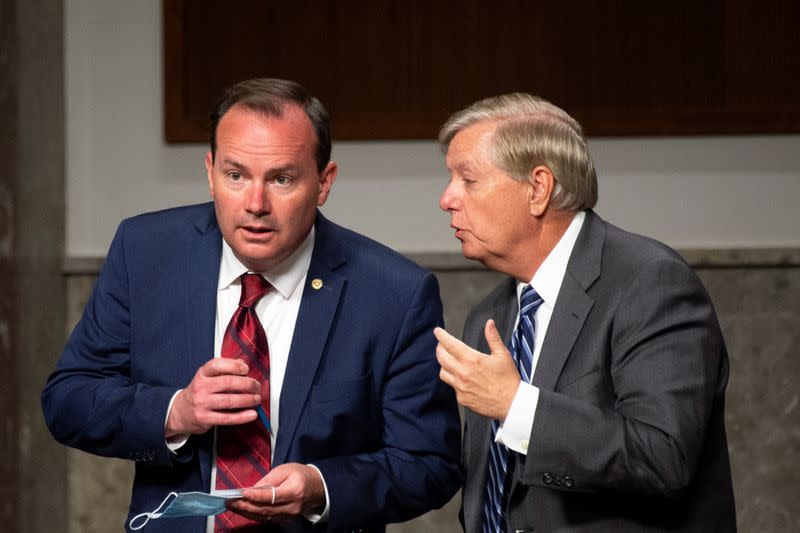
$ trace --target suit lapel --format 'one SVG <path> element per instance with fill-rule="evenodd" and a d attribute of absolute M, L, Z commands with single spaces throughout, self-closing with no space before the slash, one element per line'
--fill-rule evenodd
<path fill-rule="evenodd" d="M 492 315 L 495 321 L 495 324 L 506 346 L 510 345 L 515 320 L 519 310 L 516 288 L 516 281 L 512 278 L 508 278 L 493 305 L 493 310 Z M 488 344 L 485 339 L 485 336 L 482 329 L 481 336 L 482 347 L 488 354 Z"/>
<path fill-rule="evenodd" d="M 475 481 L 465 485 L 463 496 L 464 501 L 465 523 L 468 531 L 479 531 L 482 520 L 483 503 L 488 469 L 489 449 L 491 438 L 491 419 L 466 410 L 465 421 L 469 450 L 465 449 L 465 461 L 470 461 L 471 467 L 478 475 Z M 498 287 L 493 300 L 488 303 L 489 315 L 480 318 L 474 327 L 479 330 L 474 332 L 477 336 L 476 349 L 484 353 L 489 352 L 484 332 L 485 321 L 489 318 L 493 318 L 499 333 L 507 345 L 509 345 L 518 308 L 516 289 L 516 281 L 512 278 L 508 278 Z"/>
<path fill-rule="evenodd" d="M 589 313 L 595 301 L 586 292 L 600 275 L 602 253 L 605 236 L 605 223 L 590 210 L 586 214 L 583 226 L 573 249 L 548 328 L 534 375 L 531 384 L 545 390 L 554 390 L 556 383 Z"/>
<path fill-rule="evenodd" d="M 334 271 L 346 261 L 338 247 L 338 239 L 332 234 L 336 231 L 334 226 L 318 213 L 314 248 L 293 335 L 280 401 L 280 422 L 272 464 L 277 465 L 285 462 L 303 410 L 305 405 L 335 317 L 346 281 L 346 277 Z M 322 281 L 320 287 L 314 280 Z"/>
<path fill-rule="evenodd" d="M 186 259 L 184 278 L 186 282 L 185 300 L 186 318 L 185 329 L 187 349 L 179 363 L 185 373 L 184 382 L 188 385 L 198 368 L 213 357 L 216 313 L 216 301 L 222 243 L 221 234 L 217 225 L 212 204 L 209 204 L 209 211 L 195 223 L 183 252 Z M 213 431 L 199 437 L 202 444 L 198 448 L 203 486 L 210 486 L 210 478 Z"/>
<path fill-rule="evenodd" d="M 558 378 L 574 344 L 592 307 L 594 302 L 570 275 L 566 274 L 562 283 L 555 309 L 554 309 L 531 384 L 545 390 L 554 390 Z"/>
<path fill-rule="evenodd" d="M 485 321 L 491 318 L 495 321 L 496 327 L 506 345 L 510 344 L 515 319 L 518 312 L 518 304 L 516 290 L 516 281 L 512 278 L 507 278 L 497 291 L 495 300 L 489 303 L 490 315 L 474 326 L 479 329 L 477 347 L 478 351 L 485 353 L 490 352 L 484 333 Z M 476 417 L 475 424 L 475 434 L 487 453 L 491 431 L 491 420 L 484 417 Z M 486 456 L 485 452 L 481 457 Z"/>

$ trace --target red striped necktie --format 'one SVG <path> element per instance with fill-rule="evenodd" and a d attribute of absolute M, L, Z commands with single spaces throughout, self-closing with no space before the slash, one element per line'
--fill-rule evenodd
<path fill-rule="evenodd" d="M 269 421 L 270 415 L 270 387 L 269 378 L 270 364 L 267 338 L 254 309 L 256 304 L 270 288 L 270 284 L 259 274 L 248 273 L 241 276 L 242 291 L 239 304 L 225 332 L 220 357 L 242 359 L 249 367 L 248 375 L 261 383 L 262 406 Z M 258 418 L 254 421 L 240 426 L 217 426 L 217 459 L 216 490 L 253 487 L 271 468 L 271 444 L 269 431 Z M 217 516 L 215 522 L 215 532 L 235 531 L 257 523 L 237 514 L 228 511 Z"/>

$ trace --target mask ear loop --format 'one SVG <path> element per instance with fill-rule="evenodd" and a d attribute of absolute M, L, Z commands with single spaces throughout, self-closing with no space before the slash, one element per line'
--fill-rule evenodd
<path fill-rule="evenodd" d="M 156 509 L 150 512 L 141 513 L 132 518 L 129 523 L 129 528 L 132 530 L 138 530 L 143 528 L 148 523 L 150 519 L 157 519 L 161 517 L 167 509 L 161 510 L 171 497 L 177 498 L 178 494 L 175 492 L 170 492 Z M 144 517 L 144 521 L 138 526 L 134 526 L 134 522 Z"/>

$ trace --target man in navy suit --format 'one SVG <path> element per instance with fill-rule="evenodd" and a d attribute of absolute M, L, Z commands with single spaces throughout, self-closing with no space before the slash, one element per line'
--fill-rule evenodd
<path fill-rule="evenodd" d="M 257 484 L 276 488 L 245 490 L 244 498 L 228 505 L 231 511 L 256 521 L 269 531 L 382 531 L 386 523 L 407 520 L 447 502 L 461 485 L 458 411 L 452 391 L 439 381 L 433 329 L 441 323 L 441 303 L 435 278 L 395 252 L 326 220 L 316 209 L 325 203 L 338 170 L 330 158 L 331 142 L 327 110 L 298 84 L 281 80 L 255 78 L 227 90 L 212 118 L 211 149 L 205 158 L 212 202 L 133 217 L 120 225 L 91 298 L 42 394 L 43 409 L 49 428 L 60 442 L 92 453 L 135 460 L 136 471 L 129 516 L 153 510 L 169 492 L 208 491 L 216 486 L 215 427 L 244 425 L 256 420 L 261 388 L 241 360 L 219 357 L 225 330 L 238 305 L 244 273 L 258 273 L 272 287 L 254 308 L 269 341 L 269 390 L 271 469 Z M 167 518 L 148 523 L 148 531 L 213 531 L 213 517 Z"/>

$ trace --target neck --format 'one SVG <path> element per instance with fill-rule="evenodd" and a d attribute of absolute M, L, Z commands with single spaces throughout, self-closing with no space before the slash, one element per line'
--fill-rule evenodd
<path fill-rule="evenodd" d="M 542 264 L 561 239 L 568 228 L 574 217 L 575 213 L 549 209 L 532 224 L 535 229 L 528 238 L 521 242 L 516 248 L 516 253 L 506 261 L 506 268 L 498 270 L 507 274 L 522 282 L 526 283 L 531 280 Z"/>

